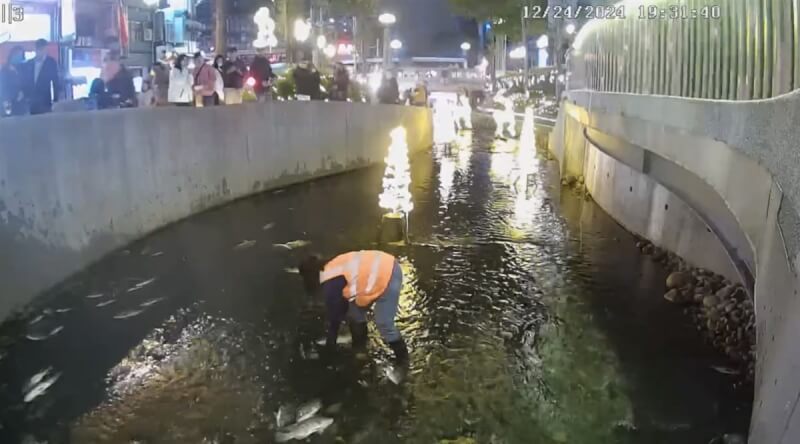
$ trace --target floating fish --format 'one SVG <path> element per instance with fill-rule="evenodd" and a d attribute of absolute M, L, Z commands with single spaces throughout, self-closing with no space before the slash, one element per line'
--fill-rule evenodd
<path fill-rule="evenodd" d="M 273 246 L 276 248 L 280 248 L 288 250 L 292 250 L 300 248 L 307 246 L 311 244 L 311 242 L 304 240 L 294 240 L 296 241 L 291 241 L 284 244 L 274 244 Z"/>
<path fill-rule="evenodd" d="M 23 391 L 28 391 L 34 386 L 42 381 L 45 377 L 47 375 L 52 371 L 52 367 L 48 367 L 48 368 L 41 371 L 33 375 L 28 381 L 25 385 Z"/>
<path fill-rule="evenodd" d="M 41 321 L 44 317 L 44 315 L 43 314 L 39 314 L 39 315 L 32 319 L 29 323 L 29 325 L 33 325 Z"/>
<path fill-rule="evenodd" d="M 154 253 L 150 256 L 153 257 L 158 257 L 163 255 L 165 253 L 161 251 L 159 251 Z"/>
<path fill-rule="evenodd" d="M 390 366 L 386 366 L 384 369 L 384 374 L 390 381 L 396 385 L 399 385 L 405 378 L 405 372 L 402 368 Z"/>
<path fill-rule="evenodd" d="M 47 339 L 57 334 L 63 330 L 64 326 L 58 326 L 54 328 L 49 332 L 44 334 L 37 333 L 33 333 L 26 335 L 26 338 L 32 341 L 42 341 Z"/>
<path fill-rule="evenodd" d="M 240 250 L 247 249 L 251 248 L 256 245 L 257 241 L 253 240 L 245 240 L 238 244 L 233 248 L 236 250 Z"/>
<path fill-rule="evenodd" d="M 139 283 L 135 285 L 127 290 L 129 292 L 134 292 L 139 290 L 153 283 L 156 279 L 157 278 L 152 278 L 145 281 Z"/>
<path fill-rule="evenodd" d="M 285 192 L 285 189 L 280 189 L 273 191 L 272 195 L 273 194 L 276 195 L 281 194 Z"/>
<path fill-rule="evenodd" d="M 326 429 L 335 421 L 331 418 L 317 416 L 308 419 L 276 432 L 275 438 L 276 442 L 281 443 L 293 440 L 302 440 L 314 434 L 322 433 Z"/>
<path fill-rule="evenodd" d="M 348 335 L 341 335 L 337 337 L 337 344 L 340 345 L 348 345 L 352 343 L 352 337 Z M 320 346 L 325 346 L 327 341 L 326 338 L 322 338 L 318 340 L 317 339 L 316 344 Z"/>
<path fill-rule="evenodd" d="M 24 402 L 28 403 L 32 401 L 38 397 L 44 394 L 60 377 L 62 373 L 58 373 L 45 379 L 40 379 L 40 382 L 34 383 L 31 389 L 25 393 L 24 398 Z M 42 378 L 45 376 L 43 374 Z"/>
<path fill-rule="evenodd" d="M 163 300 L 163 298 L 156 298 L 147 301 L 140 304 L 140 307 L 148 307 L 153 305 Z"/>
<path fill-rule="evenodd" d="M 290 424 L 295 422 L 296 416 L 296 411 L 294 408 L 286 406 L 281 406 L 275 415 L 276 423 L 278 428 L 282 428 Z"/>
<path fill-rule="evenodd" d="M 94 293 L 96 294 L 91 294 L 86 296 L 87 299 L 97 299 L 102 297 L 105 295 L 102 293 Z"/>
<path fill-rule="evenodd" d="M 60 314 L 67 313 L 73 310 L 71 309 L 73 308 L 59 308 L 61 309 L 56 309 L 55 312 Z"/>
<path fill-rule="evenodd" d="M 283 270 L 287 273 L 292 274 L 299 274 L 299 269 L 297 268 L 286 268 Z"/>
<path fill-rule="evenodd" d="M 314 416 L 322 407 L 322 402 L 318 398 L 303 404 L 297 408 L 296 414 L 297 422 L 302 422 Z"/>
<path fill-rule="evenodd" d="M 97 304 L 96 307 L 104 307 L 114 303 L 116 301 L 113 299 L 105 301 L 104 301 Z"/>
<path fill-rule="evenodd" d="M 276 224 L 274 223 L 266 223 L 262 228 L 263 231 L 267 231 L 270 230 L 275 227 Z"/>
<path fill-rule="evenodd" d="M 737 375 L 741 372 L 737 370 L 730 367 L 720 366 L 711 366 L 712 369 L 722 374 L 729 375 Z"/>
<path fill-rule="evenodd" d="M 113 318 L 118 320 L 131 318 L 137 316 L 145 311 L 144 309 L 137 309 L 135 310 L 127 310 L 116 315 Z"/>

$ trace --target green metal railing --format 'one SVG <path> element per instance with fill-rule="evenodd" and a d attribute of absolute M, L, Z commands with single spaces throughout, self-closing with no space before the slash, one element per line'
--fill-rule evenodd
<path fill-rule="evenodd" d="M 585 89 L 610 92 L 663 95 L 728 100 L 750 100 L 774 97 L 800 88 L 800 0 L 629 0 L 616 5 L 624 9 L 624 18 L 592 19 L 577 35 L 569 56 L 568 90 Z"/>

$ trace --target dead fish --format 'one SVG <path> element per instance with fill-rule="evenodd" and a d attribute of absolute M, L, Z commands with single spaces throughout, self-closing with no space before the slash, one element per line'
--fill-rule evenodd
<path fill-rule="evenodd" d="M 236 250 L 241 250 L 251 248 L 256 245 L 257 241 L 253 240 L 245 240 L 238 244 L 233 248 Z"/>
<path fill-rule="evenodd" d="M 156 298 L 147 301 L 140 304 L 140 307 L 148 307 L 153 305 L 163 300 L 163 298 Z"/>
<path fill-rule="evenodd" d="M 275 227 L 276 224 L 274 223 L 268 223 L 261 228 L 263 229 L 261 230 L 266 231 L 270 230 Z"/>
<path fill-rule="evenodd" d="M 57 334 L 63 330 L 64 326 L 57 326 L 49 332 L 45 334 L 33 333 L 26 335 L 26 338 L 32 341 L 42 341 L 47 339 Z"/>
<path fill-rule="evenodd" d="M 290 424 L 295 422 L 296 414 L 296 409 L 286 406 L 281 406 L 275 414 L 276 424 L 278 428 L 282 428 Z"/>
<path fill-rule="evenodd" d="M 112 318 L 120 320 L 131 318 L 137 316 L 145 311 L 144 309 L 138 309 L 136 310 L 127 310 L 116 315 Z"/>
<path fill-rule="evenodd" d="M 38 372 L 31 377 L 25 385 L 23 391 L 27 391 L 31 389 L 35 385 L 41 382 L 45 377 L 47 375 L 52 371 L 52 367 L 49 367 L 39 372 Z"/>
<path fill-rule="evenodd" d="M 405 379 L 405 372 L 402 368 L 390 366 L 384 367 L 384 374 L 393 384 L 398 385 Z"/>
<path fill-rule="evenodd" d="M 285 189 L 280 189 L 273 191 L 273 193 L 271 194 L 276 195 L 281 194 L 285 192 Z"/>
<path fill-rule="evenodd" d="M 73 310 L 71 309 L 73 308 L 59 308 L 61 309 L 56 309 L 55 312 L 60 314 L 67 313 Z"/>
<path fill-rule="evenodd" d="M 314 399 L 298 407 L 296 413 L 297 423 L 302 422 L 314 416 L 322 407 L 322 403 L 320 399 Z"/>
<path fill-rule="evenodd" d="M 722 374 L 729 375 L 737 375 L 741 372 L 737 370 L 730 367 L 720 366 L 711 366 L 712 369 Z"/>
<path fill-rule="evenodd" d="M 274 244 L 273 246 L 276 248 L 280 248 L 288 250 L 292 250 L 300 248 L 307 246 L 311 244 L 311 242 L 304 240 L 294 240 L 296 241 L 291 241 L 284 244 Z"/>
<path fill-rule="evenodd" d="M 156 252 L 151 255 L 151 257 L 158 257 L 163 255 L 165 253 L 161 251 L 158 252 Z"/>
<path fill-rule="evenodd" d="M 87 299 L 97 299 L 102 297 L 105 295 L 102 293 L 94 293 L 96 294 L 91 294 L 86 296 Z"/>
<path fill-rule="evenodd" d="M 139 283 L 135 285 L 127 290 L 129 292 L 134 292 L 139 290 L 153 283 L 156 279 L 157 278 L 152 278 L 145 281 Z"/>
<path fill-rule="evenodd" d="M 319 416 L 316 416 L 308 419 L 276 432 L 275 438 L 276 442 L 281 443 L 293 440 L 302 440 L 314 434 L 321 433 L 331 425 L 334 421 L 333 419 Z"/>
<path fill-rule="evenodd" d="M 41 321 L 44 317 L 44 315 L 43 314 L 39 314 L 39 315 L 32 319 L 29 323 L 29 325 L 33 325 Z"/>
<path fill-rule="evenodd" d="M 39 382 L 34 384 L 30 390 L 25 393 L 24 398 L 24 402 L 28 403 L 32 401 L 38 397 L 44 394 L 60 377 L 62 373 L 58 373 L 54 375 L 44 379 Z"/>
<path fill-rule="evenodd" d="M 114 303 L 116 301 L 112 299 L 110 300 L 104 301 L 97 304 L 96 307 L 104 307 Z"/>
<path fill-rule="evenodd" d="M 297 268 L 286 268 L 283 270 L 287 273 L 292 274 L 299 274 L 299 269 Z"/>

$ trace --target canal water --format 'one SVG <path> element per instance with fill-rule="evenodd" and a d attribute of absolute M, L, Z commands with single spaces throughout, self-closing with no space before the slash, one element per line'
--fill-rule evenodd
<path fill-rule="evenodd" d="M 589 200 L 560 188 L 555 164 L 511 143 L 466 133 L 456 146 L 414 156 L 411 166 L 413 203 L 409 242 L 381 247 L 400 258 L 405 276 L 398 321 L 412 354 L 408 379 L 396 386 L 384 373 L 390 354 L 373 329 L 368 360 L 358 359 L 345 344 L 336 358 L 322 361 L 316 343 L 324 335 L 323 306 L 302 293 L 299 277 L 290 270 L 310 251 L 330 255 L 348 250 L 378 248 L 382 166 L 252 197 L 180 222 L 116 253 L 42 297 L 25 315 L 0 325 L 0 443 L 274 443 L 276 410 L 318 398 L 334 423 L 311 443 L 587 443 L 703 443 L 722 433 L 747 433 L 750 394 L 733 391 L 733 379 L 711 368 L 724 362 L 702 341 L 685 316 L 662 299 L 665 271 L 638 252 L 631 237 Z M 30 388 L 43 381 L 54 383 L 39 395 Z"/>

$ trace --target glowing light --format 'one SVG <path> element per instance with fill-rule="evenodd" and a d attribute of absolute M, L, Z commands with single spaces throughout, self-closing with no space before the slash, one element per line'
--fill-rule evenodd
<path fill-rule="evenodd" d="M 493 116 L 497 125 L 496 136 L 501 138 L 505 137 L 506 130 L 510 134 L 512 138 L 517 136 L 516 131 L 516 123 L 513 108 L 513 104 L 510 98 L 504 96 L 506 90 L 501 89 L 496 95 L 494 99 L 496 103 L 503 105 L 504 109 L 502 110 L 493 109 Z"/>
<path fill-rule="evenodd" d="M 547 48 L 549 45 L 549 38 L 546 34 L 544 35 L 543 35 L 537 39 L 536 44 L 538 49 Z"/>
<path fill-rule="evenodd" d="M 9 24 L 7 20 L 0 22 L 0 34 L 8 34 L 7 41 L 17 42 L 26 41 L 33 41 L 42 38 L 46 40 L 51 40 L 51 18 L 49 14 L 44 14 L 28 12 L 26 7 L 24 14 L 24 19 L 20 21 L 13 21 Z M 10 8 L 6 5 L 6 9 Z"/>
<path fill-rule="evenodd" d="M 383 73 L 381 70 L 379 70 L 368 74 L 367 78 L 367 82 L 369 86 L 373 93 L 376 93 L 380 87 L 381 83 L 382 83 Z"/>
<path fill-rule="evenodd" d="M 575 33 L 576 31 L 576 25 L 572 23 L 570 23 L 566 26 L 565 30 L 568 35 L 571 35 Z"/>
<path fill-rule="evenodd" d="M 396 50 L 402 49 L 403 45 L 402 41 L 395 39 L 391 41 L 390 44 L 391 49 Z"/>
<path fill-rule="evenodd" d="M 351 44 L 340 43 L 336 49 L 336 53 L 340 55 L 351 55 L 354 51 L 354 46 Z"/>
<path fill-rule="evenodd" d="M 328 58 L 332 58 L 336 56 L 337 51 L 335 46 L 331 44 L 330 44 L 325 47 L 324 52 L 324 53 Z"/>
<path fill-rule="evenodd" d="M 394 14 L 388 13 L 384 13 L 380 15 L 378 19 L 381 24 L 386 25 L 392 25 L 396 23 L 396 17 Z"/>
<path fill-rule="evenodd" d="M 512 59 L 521 59 L 525 58 L 527 52 L 525 47 L 521 46 L 520 46 L 511 51 L 509 55 Z"/>
<path fill-rule="evenodd" d="M 71 67 L 70 73 L 73 78 L 83 77 L 85 79 L 85 83 L 73 86 L 73 98 L 78 99 L 88 97 L 91 85 L 94 80 L 100 77 L 101 69 L 96 67 Z"/>
<path fill-rule="evenodd" d="M 311 34 L 312 27 L 310 23 L 303 19 L 297 19 L 294 23 L 294 37 L 297 41 L 302 42 L 307 41 Z"/>
<path fill-rule="evenodd" d="M 454 100 L 442 93 L 434 93 L 431 97 L 433 103 L 434 131 L 434 143 L 438 145 L 449 145 L 456 141 L 456 129 L 455 106 Z"/>
<path fill-rule="evenodd" d="M 317 44 L 317 49 L 323 50 L 326 48 L 327 44 L 327 38 L 323 35 L 321 35 L 317 37 L 316 45 Z"/>
<path fill-rule="evenodd" d="M 414 208 L 411 198 L 410 187 L 411 181 L 408 154 L 407 133 L 405 127 L 397 127 L 390 133 L 391 141 L 385 161 L 387 165 L 383 181 L 383 191 L 378 198 L 380 207 L 397 214 L 409 214 Z"/>
<path fill-rule="evenodd" d="M 253 20 L 258 28 L 257 39 L 253 41 L 253 46 L 258 49 L 277 46 L 278 42 L 274 34 L 275 30 L 275 22 L 271 17 L 270 10 L 266 7 L 261 7 L 255 14 Z"/>
<path fill-rule="evenodd" d="M 467 51 L 471 50 L 471 45 L 469 42 L 465 42 L 461 44 L 461 48 L 463 51 Z"/>
<path fill-rule="evenodd" d="M 247 86 L 252 87 L 254 87 L 256 83 L 255 79 L 253 77 L 249 77 L 246 82 Z"/>
<path fill-rule="evenodd" d="M 159 0 L 144 0 L 144 3 L 148 6 L 153 7 L 151 6 L 156 6 L 159 2 Z"/>

